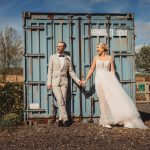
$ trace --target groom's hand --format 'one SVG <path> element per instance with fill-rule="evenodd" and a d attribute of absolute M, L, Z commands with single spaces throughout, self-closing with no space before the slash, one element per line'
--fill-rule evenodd
<path fill-rule="evenodd" d="M 86 84 L 86 81 L 85 80 L 81 81 L 83 86 L 84 85 Z"/>
<path fill-rule="evenodd" d="M 85 85 L 85 81 L 80 80 L 80 84 L 78 84 L 84 88 L 87 87 Z"/>
<path fill-rule="evenodd" d="M 82 87 L 85 88 L 86 86 L 86 81 L 85 80 L 80 82 L 82 82 Z"/>
<path fill-rule="evenodd" d="M 52 88 L 52 84 L 48 84 L 47 87 L 50 91 Z"/>
<path fill-rule="evenodd" d="M 83 81 L 79 80 L 78 85 L 81 86 L 82 86 L 82 82 Z"/>

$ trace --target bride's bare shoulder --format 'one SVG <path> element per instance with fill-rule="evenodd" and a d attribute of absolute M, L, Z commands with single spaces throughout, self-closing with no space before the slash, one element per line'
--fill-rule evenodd
<path fill-rule="evenodd" d="M 98 59 L 98 55 L 96 55 L 93 60 L 94 60 Z"/>
<path fill-rule="evenodd" d="M 106 55 L 106 57 L 111 57 L 111 55 Z"/>
<path fill-rule="evenodd" d="M 112 59 L 112 56 L 110 55 L 106 55 L 108 59 Z"/>

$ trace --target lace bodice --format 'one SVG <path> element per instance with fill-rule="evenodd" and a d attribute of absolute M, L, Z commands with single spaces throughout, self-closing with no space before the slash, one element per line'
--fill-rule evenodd
<path fill-rule="evenodd" d="M 99 71 L 104 70 L 109 71 L 110 67 L 110 60 L 109 59 L 104 61 L 99 59 L 97 59 L 96 62 L 96 71 Z"/>

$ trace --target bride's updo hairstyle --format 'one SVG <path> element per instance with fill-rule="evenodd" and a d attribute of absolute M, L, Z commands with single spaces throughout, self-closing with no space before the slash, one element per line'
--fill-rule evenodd
<path fill-rule="evenodd" d="M 104 50 L 105 51 L 107 52 L 109 49 L 107 45 L 108 44 L 102 43 L 98 43 L 97 45 L 101 46 Z"/>

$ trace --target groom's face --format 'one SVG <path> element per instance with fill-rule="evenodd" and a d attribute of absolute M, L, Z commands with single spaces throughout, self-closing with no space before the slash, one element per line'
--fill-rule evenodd
<path fill-rule="evenodd" d="M 64 43 L 58 43 L 57 48 L 57 52 L 61 54 L 62 53 L 64 53 L 65 46 Z"/>

